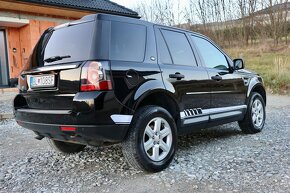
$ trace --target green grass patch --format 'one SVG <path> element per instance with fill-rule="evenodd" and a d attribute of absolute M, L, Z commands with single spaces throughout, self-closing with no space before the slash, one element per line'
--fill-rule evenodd
<path fill-rule="evenodd" d="M 286 48 L 278 50 L 272 50 L 269 48 L 268 50 L 262 47 L 253 47 L 249 48 L 244 49 L 240 48 L 235 48 L 225 49 L 228 54 L 233 58 L 243 58 L 245 62 L 245 68 L 256 72 L 260 74 L 263 78 L 265 85 L 270 92 L 276 94 L 290 94 L 290 49 L 286 47 Z"/>

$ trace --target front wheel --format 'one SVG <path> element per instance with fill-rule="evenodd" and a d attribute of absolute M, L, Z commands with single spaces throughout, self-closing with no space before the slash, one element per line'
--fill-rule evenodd
<path fill-rule="evenodd" d="M 158 172 L 164 169 L 169 165 L 173 158 L 176 150 L 177 144 L 177 132 L 176 125 L 173 118 L 168 111 L 163 108 L 156 106 L 146 106 L 139 109 L 134 116 L 133 121 L 130 127 L 130 130 L 126 139 L 122 144 L 123 153 L 125 158 L 130 165 L 137 169 L 149 172 Z"/>
<path fill-rule="evenodd" d="M 241 129 L 244 133 L 251 134 L 257 133 L 262 131 L 263 127 L 264 127 L 266 115 L 265 110 L 265 102 L 262 96 L 258 93 L 255 92 L 251 94 L 251 95 L 247 110 L 245 117 L 242 121 L 239 121 L 239 125 Z"/>

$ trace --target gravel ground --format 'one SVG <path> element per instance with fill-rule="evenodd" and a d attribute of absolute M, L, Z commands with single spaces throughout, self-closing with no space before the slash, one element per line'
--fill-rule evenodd
<path fill-rule="evenodd" d="M 13 113 L 12 103 L 13 99 L 16 95 L 16 93 L 14 92 L 9 92 L 1 94 L 0 95 L 0 114 L 7 113 Z"/>
<path fill-rule="evenodd" d="M 136 171 L 126 164 L 119 145 L 98 148 L 88 147 L 82 152 L 74 155 L 66 156 L 61 155 L 51 150 L 45 140 L 40 141 L 35 140 L 32 132 L 18 126 L 13 119 L 0 122 L 0 192 L 124 192 L 254 192 L 290 192 L 290 97 L 284 97 L 285 102 L 278 97 L 270 97 L 265 128 L 261 133 L 254 135 L 245 135 L 241 133 L 236 123 L 229 124 L 204 130 L 198 133 L 187 136 L 179 137 L 179 148 L 171 165 L 164 171 L 154 174 L 148 174 Z"/>

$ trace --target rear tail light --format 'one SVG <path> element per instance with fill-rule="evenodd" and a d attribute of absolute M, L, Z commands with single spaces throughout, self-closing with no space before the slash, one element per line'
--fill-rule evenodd
<path fill-rule="evenodd" d="M 110 90 L 112 89 L 112 85 L 111 81 L 107 75 L 100 62 L 90 61 L 91 62 L 87 62 L 82 68 L 81 76 L 81 80 L 80 91 L 93 91 Z"/>

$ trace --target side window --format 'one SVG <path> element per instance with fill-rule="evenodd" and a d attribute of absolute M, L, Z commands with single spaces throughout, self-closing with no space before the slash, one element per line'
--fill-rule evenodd
<path fill-rule="evenodd" d="M 158 54 L 160 62 L 164 64 L 172 64 L 172 60 L 168 49 L 163 37 L 164 36 L 162 36 L 160 31 L 159 30 L 156 34 L 157 40 Z"/>
<path fill-rule="evenodd" d="M 210 68 L 214 68 L 222 70 L 228 70 L 228 63 L 223 53 L 222 53 L 214 46 L 208 41 L 202 38 L 194 36 L 191 36 L 196 46 L 200 52 L 201 56 L 202 57 L 206 67 Z"/>
<path fill-rule="evenodd" d="M 172 59 L 174 64 L 179 65 L 197 66 L 196 63 L 195 58 L 192 51 L 191 47 L 184 33 L 177 32 L 166 30 L 161 30 L 168 47 L 169 50 L 171 54 Z"/>
<path fill-rule="evenodd" d="M 146 36 L 146 28 L 145 26 L 127 23 L 121 22 L 116 22 L 112 21 L 111 24 L 111 30 L 110 53 L 110 59 L 113 60 L 131 61 L 136 62 L 142 62 L 144 59 L 145 52 Z"/>

